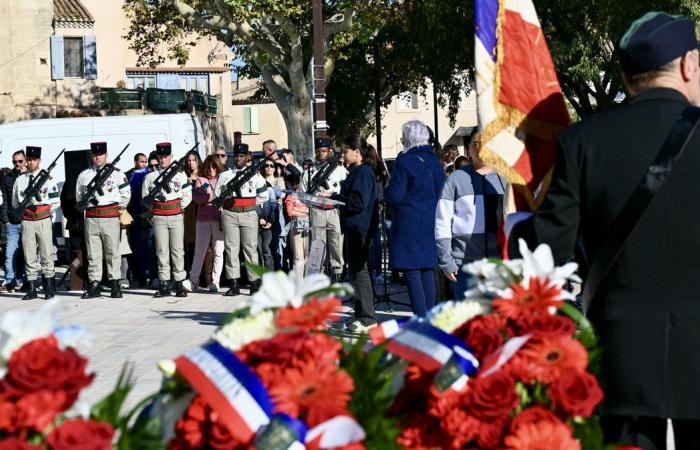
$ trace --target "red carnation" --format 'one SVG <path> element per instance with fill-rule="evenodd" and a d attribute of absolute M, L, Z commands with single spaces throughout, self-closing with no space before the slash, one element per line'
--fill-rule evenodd
<path fill-rule="evenodd" d="M 537 404 L 523 411 L 514 418 L 510 426 L 511 432 L 515 433 L 519 427 L 525 424 L 533 424 L 544 421 L 556 423 L 560 422 L 560 420 L 551 410 L 544 406 Z"/>
<path fill-rule="evenodd" d="M 114 431 L 110 424 L 80 419 L 66 421 L 52 431 L 47 437 L 47 441 L 52 450 L 111 450 L 111 445 Z"/>
<path fill-rule="evenodd" d="M 444 433 L 441 429 L 437 419 L 425 415 L 418 411 L 413 411 L 404 422 L 401 433 L 397 438 L 397 443 L 407 449 L 417 450 L 445 448 L 442 437 Z"/>
<path fill-rule="evenodd" d="M 500 347 L 505 341 L 503 331 L 506 325 L 506 320 L 502 317 L 496 314 L 487 314 L 478 316 L 468 321 L 455 331 L 454 334 L 461 337 L 469 346 L 473 351 L 476 357 L 481 359 L 487 356 Z"/>
<path fill-rule="evenodd" d="M 584 347 L 577 341 L 570 337 L 560 337 L 556 338 L 533 338 L 519 351 L 509 364 L 512 373 L 518 378 L 526 382 L 539 381 L 550 383 L 569 371 L 584 371 L 588 363 L 588 355 Z"/>
<path fill-rule="evenodd" d="M 512 292 L 509 297 L 501 297 L 494 300 L 493 305 L 496 311 L 508 318 L 513 319 L 529 314 L 549 314 L 549 308 L 552 307 L 558 308 L 561 304 L 561 289 L 546 279 L 542 281 L 536 277 L 529 278 L 528 287 L 524 287 L 518 284 L 511 285 Z"/>
<path fill-rule="evenodd" d="M 291 307 L 286 307 L 279 310 L 275 317 L 275 321 L 278 328 L 288 328 L 306 330 L 323 330 L 327 328 L 327 324 L 332 318 L 341 308 L 341 303 L 339 299 L 333 297 L 326 300 L 320 300 L 315 298 L 297 308 Z"/>
<path fill-rule="evenodd" d="M 506 417 L 519 403 L 519 398 L 515 390 L 515 381 L 507 371 L 498 371 L 490 375 L 470 380 L 470 389 L 467 396 L 467 408 L 469 413 L 481 421 L 488 422 Z"/>
<path fill-rule="evenodd" d="M 512 434 L 505 438 L 505 448 L 508 450 L 581 450 L 581 445 L 572 435 L 571 429 L 561 421 L 557 420 L 557 422 L 547 421 L 541 421 L 537 423 L 526 423 L 522 425 Z"/>
<path fill-rule="evenodd" d="M 518 335 L 532 334 L 534 336 L 541 337 L 554 338 L 562 336 L 572 337 L 576 330 L 576 323 L 571 319 L 561 315 L 549 315 L 551 314 L 537 315 L 529 314 L 516 319 L 514 327 Z"/>
<path fill-rule="evenodd" d="M 39 450 L 39 447 L 34 446 L 30 445 L 25 441 L 15 437 L 10 437 L 5 439 L 0 440 L 0 450 Z"/>
<path fill-rule="evenodd" d="M 476 441 L 478 445 L 478 448 L 493 448 L 498 446 L 503 436 L 509 418 L 506 416 L 493 420 L 479 422 L 478 430 L 476 436 Z"/>
<path fill-rule="evenodd" d="M 203 449 L 228 450 L 249 449 L 248 445 L 241 443 L 219 419 L 218 414 L 210 408 L 201 396 L 196 396 L 192 401 L 181 418 L 175 423 L 175 437 L 168 442 L 167 449 L 172 450 L 196 450 Z"/>
<path fill-rule="evenodd" d="M 72 348 L 60 349 L 56 340 L 52 335 L 48 337 L 36 339 L 24 345 L 13 353 L 8 363 L 8 371 L 6 375 L 0 382 L 0 396 L 10 399 L 17 400 L 27 394 L 43 390 L 55 392 L 61 391 L 65 393 L 65 399 L 59 411 L 67 410 L 75 401 L 80 391 L 92 382 L 94 374 L 87 375 L 85 371 L 88 360 L 82 357 Z"/>
<path fill-rule="evenodd" d="M 560 377 L 553 381 L 549 389 L 549 395 L 555 405 L 568 415 L 573 416 L 580 416 L 587 417 L 591 415 L 595 406 L 603 400 L 603 393 L 595 377 L 587 372 L 569 371 L 562 374 Z"/>

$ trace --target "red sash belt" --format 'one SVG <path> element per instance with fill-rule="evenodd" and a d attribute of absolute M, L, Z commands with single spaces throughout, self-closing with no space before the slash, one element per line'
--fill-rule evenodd
<path fill-rule="evenodd" d="M 154 201 L 152 211 L 154 215 L 163 216 L 170 216 L 180 214 L 182 213 L 181 203 L 181 199 L 173 199 L 175 200 L 163 201 L 165 202 Z"/>
<path fill-rule="evenodd" d="M 22 219 L 29 221 L 37 221 L 42 220 L 47 218 L 51 216 L 50 209 L 50 205 L 45 205 L 34 205 L 30 206 L 23 212 Z"/>
<path fill-rule="evenodd" d="M 118 203 L 112 203 L 112 204 L 100 206 L 86 208 L 85 213 L 85 218 L 116 218 L 120 216 Z"/>
<path fill-rule="evenodd" d="M 248 198 L 230 198 L 225 200 L 223 205 L 224 209 L 235 212 L 242 212 L 251 211 L 256 209 L 256 197 L 252 197 Z"/>

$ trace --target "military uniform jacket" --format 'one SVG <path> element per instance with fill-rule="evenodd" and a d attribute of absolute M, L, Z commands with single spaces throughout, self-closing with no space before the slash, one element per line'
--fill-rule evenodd
<path fill-rule="evenodd" d="M 329 192 L 333 194 L 339 194 L 341 183 L 348 177 L 348 172 L 346 168 L 339 164 L 328 178 L 327 183 L 330 189 L 326 189 L 320 186 L 317 192 Z M 314 166 L 304 172 L 300 184 L 300 191 L 307 192 L 309 186 L 315 174 L 324 167 L 324 165 L 320 165 L 318 166 Z M 315 192 L 311 192 L 311 194 L 315 194 Z"/>
<path fill-rule="evenodd" d="M 32 198 L 28 206 L 43 205 L 50 205 L 50 213 L 54 213 L 60 205 L 60 193 L 53 178 L 51 176 L 42 187 L 39 193 L 40 199 Z M 40 168 L 34 175 L 28 171 L 18 177 L 13 185 L 12 204 L 12 208 L 18 208 L 24 199 L 22 193 L 26 190 L 30 183 L 40 171 Z"/>
<path fill-rule="evenodd" d="M 99 195 L 96 191 L 93 198 L 98 201 L 96 205 L 94 203 L 89 206 L 103 206 L 117 203 L 121 207 L 125 209 L 130 200 L 131 194 L 131 188 L 124 174 L 115 169 L 102 186 L 103 195 Z M 86 194 L 86 187 L 96 175 L 98 171 L 93 166 L 81 172 L 78 177 L 76 184 L 76 202 L 80 202 Z"/>
<path fill-rule="evenodd" d="M 603 350 L 603 373 L 605 397 L 602 413 L 612 415 L 661 417 L 694 420 L 700 419 L 700 397 L 696 383 L 700 376 L 700 231 L 697 203 L 700 189 L 700 133 L 696 130 L 679 162 L 675 166 L 662 191 L 652 200 L 616 262 L 593 298 L 588 314 L 600 337 Z M 679 91 L 655 87 L 643 92 L 618 109 L 590 117 L 561 132 L 558 139 L 558 158 L 551 185 L 541 206 L 531 218 L 516 225 L 510 236 L 511 255 L 519 238 L 526 238 L 531 248 L 537 243 L 548 243 L 552 248 L 556 261 L 563 262 L 571 256 L 577 239 L 581 240 L 589 261 L 595 258 L 614 220 L 638 184 L 665 141 L 674 123 L 688 102 Z"/>
<path fill-rule="evenodd" d="M 189 205 L 192 199 L 192 187 L 186 175 L 180 171 L 173 178 L 169 183 L 170 191 L 168 194 L 163 188 L 160 192 L 164 201 L 168 201 L 177 199 L 181 199 L 181 208 L 184 209 Z M 146 197 L 153 187 L 153 184 L 163 169 L 159 167 L 157 169 L 147 175 L 144 179 L 142 186 L 142 197 Z"/>
<path fill-rule="evenodd" d="M 233 198 L 252 198 L 256 198 L 256 204 L 259 205 L 268 201 L 269 196 L 268 195 L 266 183 L 264 179 L 260 174 L 256 173 L 253 177 L 244 184 L 241 190 L 239 197 L 234 193 Z M 215 196 L 219 197 L 223 191 L 227 183 L 233 179 L 234 179 L 239 170 L 243 170 L 235 168 L 222 172 L 219 176 L 216 185 Z"/>

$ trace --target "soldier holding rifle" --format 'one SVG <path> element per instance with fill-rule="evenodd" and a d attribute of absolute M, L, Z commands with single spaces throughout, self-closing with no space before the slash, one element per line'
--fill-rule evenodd
<path fill-rule="evenodd" d="M 130 186 L 123 173 L 119 172 L 114 166 L 126 149 L 126 146 L 112 163 L 107 164 L 107 142 L 94 142 L 90 144 L 91 150 L 92 166 L 79 173 L 76 185 L 76 199 L 78 210 L 84 212 L 85 239 L 88 263 L 88 277 L 89 281 L 86 292 L 82 295 L 83 299 L 100 297 L 100 282 L 102 278 L 103 261 L 106 262 L 112 298 L 122 298 L 119 281 L 121 274 L 121 257 L 119 252 L 120 234 L 120 209 L 126 208 L 131 196 Z"/>
<path fill-rule="evenodd" d="M 49 174 L 64 151 L 58 155 L 47 171 L 40 169 L 41 161 L 41 147 L 27 146 L 26 153 L 27 171 L 22 175 L 18 177 L 13 187 L 12 202 L 12 207 L 18 209 L 22 219 L 21 228 L 23 249 L 25 257 L 28 291 L 22 299 L 27 300 L 38 298 L 36 282 L 41 269 L 44 276 L 44 291 L 45 299 L 53 298 L 55 294 L 54 265 L 52 254 L 52 223 L 51 216 L 60 205 L 60 193 L 55 182 Z M 38 262 L 41 258 L 41 268 Z"/>
<path fill-rule="evenodd" d="M 267 189 L 263 178 L 257 172 L 257 166 L 245 166 L 248 160 L 249 150 L 247 144 L 234 144 L 234 168 L 220 174 L 216 187 L 214 205 L 222 204 L 222 224 L 224 229 L 227 277 L 230 281 L 230 289 L 223 295 L 234 296 L 241 294 L 238 279 L 240 275 L 239 253 L 242 246 L 246 263 L 259 264 L 257 248 L 259 218 L 257 207 L 268 200 Z M 249 269 L 248 276 L 251 283 L 251 295 L 258 290 L 260 284 L 259 277 Z M 235 189 L 231 188 L 235 183 Z"/>
<path fill-rule="evenodd" d="M 171 267 L 177 297 L 186 297 L 187 295 L 183 282 L 186 278 L 186 272 L 184 266 L 184 225 L 183 210 L 188 206 L 192 199 L 192 188 L 185 174 L 180 171 L 180 161 L 172 162 L 172 148 L 169 142 L 156 144 L 156 153 L 159 164 L 158 168 L 146 176 L 142 186 L 143 206 L 151 211 L 153 229 L 155 234 L 156 248 L 160 286 L 154 297 L 158 298 L 170 296 Z"/>

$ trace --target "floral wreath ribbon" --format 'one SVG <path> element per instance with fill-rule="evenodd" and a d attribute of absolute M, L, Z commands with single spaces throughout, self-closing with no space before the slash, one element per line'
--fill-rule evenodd
<path fill-rule="evenodd" d="M 354 419 L 348 416 L 337 416 L 309 430 L 304 422 L 281 413 L 273 414 L 274 407 L 269 395 L 258 376 L 230 351 L 217 342 L 213 341 L 199 347 L 193 348 L 175 360 L 178 373 L 184 377 L 192 387 L 220 416 L 223 423 L 228 427 L 232 434 L 243 442 L 253 441 L 253 446 L 259 450 L 293 450 L 331 448 L 363 440 L 365 436 L 364 431 Z"/>

